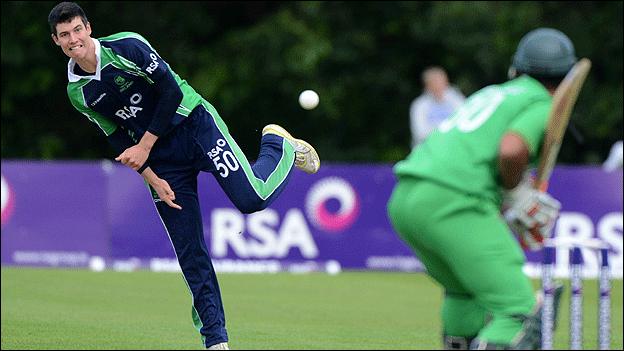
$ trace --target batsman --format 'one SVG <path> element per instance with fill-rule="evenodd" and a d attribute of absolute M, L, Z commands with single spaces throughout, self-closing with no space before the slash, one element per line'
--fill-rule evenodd
<path fill-rule="evenodd" d="M 445 294 L 441 314 L 444 349 L 540 349 L 540 304 L 534 293 L 531 282 L 522 269 L 526 259 L 521 246 L 531 249 L 539 249 L 543 238 L 552 229 L 561 204 L 547 193 L 535 189 L 527 171 L 538 163 L 555 90 L 577 61 L 573 44 L 563 32 L 549 28 L 540 28 L 527 33 L 521 40 L 514 54 L 507 83 L 486 87 L 473 94 L 457 112 L 445 122 L 405 159 L 396 164 L 393 171 L 399 180 L 388 203 L 388 213 L 394 228 L 424 264 L 429 275 L 444 288 Z"/>

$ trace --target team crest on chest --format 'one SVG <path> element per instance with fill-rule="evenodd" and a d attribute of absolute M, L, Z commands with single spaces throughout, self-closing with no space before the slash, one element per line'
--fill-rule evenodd
<path fill-rule="evenodd" d="M 125 81 L 127 80 L 123 77 L 121 76 L 117 76 L 114 78 L 114 82 L 120 87 L 120 92 L 123 92 L 129 88 L 134 82 L 132 81 Z"/>

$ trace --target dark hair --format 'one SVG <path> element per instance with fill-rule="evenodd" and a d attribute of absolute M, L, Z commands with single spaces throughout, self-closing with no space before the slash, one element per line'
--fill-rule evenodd
<path fill-rule="evenodd" d="M 86 15 L 80 6 L 75 3 L 71 2 L 61 2 L 54 7 L 51 11 L 48 17 L 48 22 L 50 26 L 51 33 L 55 35 L 57 34 L 56 27 L 58 23 L 65 23 L 70 22 L 76 17 L 81 17 L 83 24 L 86 26 L 88 22 Z"/>

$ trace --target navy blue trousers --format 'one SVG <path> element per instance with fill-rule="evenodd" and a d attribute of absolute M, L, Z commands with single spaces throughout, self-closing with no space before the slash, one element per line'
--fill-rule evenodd
<path fill-rule="evenodd" d="M 167 181 L 175 193 L 176 202 L 183 210 L 171 208 L 151 189 L 153 199 L 172 243 L 185 280 L 193 298 L 192 317 L 206 347 L 228 341 L 224 310 L 218 282 L 205 241 L 197 188 L 197 177 L 200 171 L 211 172 L 233 204 L 243 213 L 252 213 L 266 208 L 281 192 L 287 183 L 294 163 L 295 153 L 293 146 L 286 140 L 279 136 L 268 134 L 262 137 L 259 156 L 252 167 L 229 133 L 227 127 L 213 107 L 208 102 L 196 108 L 187 119 L 168 134 L 158 139 L 150 155 L 149 162 L 151 168 L 159 177 Z"/>

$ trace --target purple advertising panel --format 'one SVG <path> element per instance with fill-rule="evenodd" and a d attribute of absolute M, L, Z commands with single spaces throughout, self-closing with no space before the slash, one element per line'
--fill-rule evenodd
<path fill-rule="evenodd" d="M 109 211 L 111 258 L 119 260 L 131 258 L 147 259 L 153 257 L 175 257 L 174 251 L 159 216 L 147 186 L 142 177 L 127 167 L 116 165 L 109 170 L 110 185 L 107 190 L 107 197 L 109 205 Z"/>
<path fill-rule="evenodd" d="M 106 192 L 107 192 L 107 178 L 99 162 L 56 162 L 24 161 L 6 162 L 2 161 L 2 229 L 1 240 L 2 264 L 58 266 L 85 266 L 92 255 L 107 256 L 111 254 L 110 247 Z"/>
<path fill-rule="evenodd" d="M 386 214 L 386 204 L 395 183 L 390 167 L 386 165 L 325 165 L 318 173 L 312 176 L 296 171 L 283 193 L 268 209 L 251 215 L 241 215 L 230 203 L 211 176 L 201 177 L 199 184 L 201 189 L 209 190 L 200 196 L 205 232 L 210 234 L 208 241 L 212 256 L 216 261 L 223 259 L 280 260 L 289 270 L 330 267 L 338 262 L 344 269 L 388 269 L 419 270 L 421 266 L 404 243 L 399 240 L 392 228 Z"/>
<path fill-rule="evenodd" d="M 211 174 L 200 173 L 198 185 L 205 238 L 217 271 L 244 272 L 311 271 L 324 270 L 331 273 L 346 269 L 360 269 L 406 271 L 419 271 L 424 268 L 393 230 L 387 217 L 386 204 L 395 183 L 391 164 L 360 165 L 324 164 L 318 174 L 310 175 L 295 170 L 283 193 L 268 209 L 249 215 L 241 214 L 224 194 Z M 2 265 L 71 266 L 128 270 L 147 268 L 158 271 L 179 270 L 173 249 L 142 178 L 126 167 L 106 161 L 85 163 L 71 162 L 32 162 L 2 161 Z M 622 170 L 607 174 L 597 167 L 558 167 L 554 171 L 549 192 L 562 203 L 562 211 L 552 234 L 560 245 L 557 254 L 559 275 L 567 273 L 567 245 L 591 241 L 603 243 L 610 248 L 612 271 L 615 277 L 622 278 Z M 541 256 L 539 252 L 527 252 L 528 263 L 525 267 L 527 274 L 537 277 Z M 588 247 L 584 252 L 588 275 L 599 266 L 593 251 Z"/>

